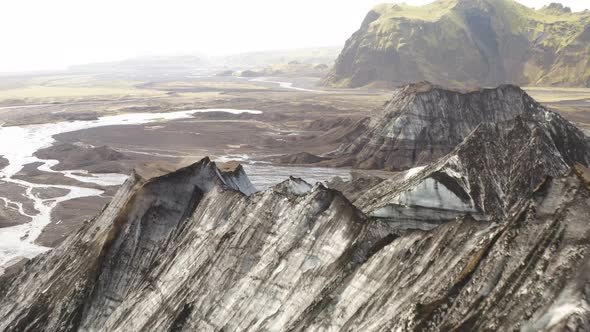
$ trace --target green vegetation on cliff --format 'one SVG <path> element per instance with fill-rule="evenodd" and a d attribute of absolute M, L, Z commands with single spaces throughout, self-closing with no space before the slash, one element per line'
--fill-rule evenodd
<path fill-rule="evenodd" d="M 590 86 L 590 11 L 574 13 L 568 8 L 558 4 L 553 4 L 537 10 L 522 5 L 513 0 L 439 0 L 424 6 L 413 6 L 405 4 L 380 4 L 369 12 L 358 31 L 350 37 L 325 82 L 332 86 L 355 87 L 369 85 L 392 86 L 407 82 L 427 80 L 440 84 L 460 86 L 493 85 L 504 83 L 556 86 Z"/>

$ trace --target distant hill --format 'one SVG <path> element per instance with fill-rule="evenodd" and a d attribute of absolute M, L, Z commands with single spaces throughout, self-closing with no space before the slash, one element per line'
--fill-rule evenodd
<path fill-rule="evenodd" d="M 276 50 L 209 56 L 202 54 L 193 55 L 147 56 L 133 58 L 120 61 L 105 62 L 71 66 L 68 70 L 75 73 L 108 74 L 135 76 L 147 75 L 151 77 L 166 77 L 182 75 L 212 75 L 222 73 L 226 76 L 231 75 L 233 71 L 250 70 L 256 70 L 262 76 L 281 76 L 290 74 L 308 76 L 325 75 L 333 64 L 342 47 L 322 47 L 286 50 Z"/>
<path fill-rule="evenodd" d="M 187 55 L 185 56 L 148 56 L 140 57 L 119 61 L 96 63 L 73 66 L 68 71 L 86 73 L 118 73 L 133 74 L 137 73 L 152 74 L 170 74 L 189 73 L 193 71 L 211 65 L 204 55 L 192 56 L 194 55 Z"/>
<path fill-rule="evenodd" d="M 552 4 L 536 11 L 512 0 L 438 0 L 428 5 L 419 7 L 402 4 L 381 4 L 368 13 L 359 30 L 350 37 L 330 73 L 323 82 L 328 86 L 357 87 L 369 85 L 378 86 L 396 86 L 403 83 L 427 80 L 434 83 L 455 86 L 492 86 L 504 83 L 512 83 L 524 85 L 569 86 L 590 86 L 590 11 L 576 12 L 559 4 Z"/>
<path fill-rule="evenodd" d="M 311 64 L 325 64 L 332 65 L 337 57 L 342 47 L 339 46 L 335 47 L 322 47 L 282 50 L 275 50 L 241 53 L 223 56 L 218 56 L 213 58 L 213 62 L 230 67 L 252 68 L 257 67 L 264 67 L 275 64 L 286 64 L 290 63 Z"/>

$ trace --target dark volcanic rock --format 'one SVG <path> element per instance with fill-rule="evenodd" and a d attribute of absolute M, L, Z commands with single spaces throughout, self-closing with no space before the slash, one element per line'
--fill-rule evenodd
<path fill-rule="evenodd" d="M 486 89 L 470 92 L 462 92 L 447 90 L 424 82 L 400 87 L 395 91 L 392 99 L 383 110 L 373 115 L 367 130 L 350 144 L 342 148 L 336 154 L 341 163 L 348 164 L 359 168 L 397 170 L 402 170 L 429 163 L 447 154 L 466 138 L 481 122 L 500 122 L 512 119 L 520 115 L 528 117 L 545 114 L 547 110 L 516 86 L 504 85 L 494 89 Z"/>
<path fill-rule="evenodd" d="M 367 234 L 363 216 L 339 193 L 319 186 L 313 188 L 301 180 L 292 179 L 266 191 L 248 197 L 226 183 L 215 165 L 206 159 L 185 169 L 147 181 L 138 179 L 136 174 L 126 183 L 103 213 L 51 252 L 35 259 L 0 289 L 0 329 L 5 331 L 34 330 L 168 330 L 179 324 L 188 330 L 207 330 L 212 324 L 229 330 L 253 324 L 265 331 L 276 323 L 264 319 L 274 315 L 283 326 L 296 323 L 299 317 L 325 293 L 328 285 L 335 284 L 367 255 L 374 237 Z M 171 305 L 166 311 L 147 298 L 163 300 Z M 228 309 L 235 312 L 239 318 L 223 314 Z M 261 287 L 269 287 L 265 292 L 251 292 Z M 214 291 L 217 295 L 204 296 L 206 290 Z"/>
<path fill-rule="evenodd" d="M 282 156 L 278 158 L 278 161 L 283 164 L 298 164 L 302 165 L 307 164 L 314 164 L 328 159 L 324 158 L 305 152 L 298 153 Z"/>
<path fill-rule="evenodd" d="M 0 170 L 4 169 L 7 165 L 8 167 L 8 160 L 4 158 L 1 155 L 0 157 Z"/>
<path fill-rule="evenodd" d="M 587 330 L 589 314 L 587 297 L 588 273 L 588 255 L 590 228 L 586 218 L 590 212 L 590 196 L 577 177 L 571 175 L 563 179 L 551 180 L 528 201 L 521 202 L 518 210 L 501 224 L 489 224 L 463 219 L 446 224 L 430 232 L 413 231 L 396 239 L 373 256 L 343 283 L 332 292 L 315 315 L 310 315 L 299 326 L 301 330 L 311 331 L 336 330 L 378 331 L 383 330 L 418 331 L 538 331 Z"/>
<path fill-rule="evenodd" d="M 580 130 L 556 113 L 548 112 L 537 117 L 526 119 L 521 117 L 497 124 L 484 123 L 479 126 L 451 153 L 426 167 L 413 169 L 400 176 L 390 178 L 365 192 L 354 203 L 366 212 L 377 217 L 400 219 L 402 214 L 411 219 L 423 219 L 418 215 L 426 213 L 440 220 L 448 220 L 462 214 L 469 213 L 480 218 L 499 220 L 506 217 L 520 199 L 527 196 L 549 178 L 561 176 L 577 164 L 590 165 L 590 141 Z M 442 214 L 443 210 L 454 213 Z"/>
<path fill-rule="evenodd" d="M 333 143 L 349 143 L 366 131 L 370 120 L 369 118 L 364 118 L 359 120 L 345 119 L 340 119 L 331 123 L 329 127 L 320 125 L 319 127 L 324 133 L 320 136 L 317 141 Z"/>
<path fill-rule="evenodd" d="M 247 195 L 254 194 L 257 190 L 246 175 L 245 171 L 242 165 L 235 161 L 233 162 L 229 162 L 217 165 L 219 171 L 222 178 L 225 182 L 225 184 Z"/>
<path fill-rule="evenodd" d="M 91 147 L 74 144 L 65 143 L 56 145 L 37 151 L 34 155 L 42 159 L 56 159 L 61 162 L 52 168 L 56 170 L 88 170 L 95 173 L 128 173 L 131 168 L 130 164 L 125 162 L 133 160 L 133 158 L 106 146 L 96 147 Z"/>
<path fill-rule="evenodd" d="M 536 189 L 532 197 L 518 199 L 513 213 L 497 224 L 477 222 L 464 216 L 431 231 L 388 232 L 384 223 L 368 220 L 339 192 L 292 178 L 266 191 L 247 196 L 227 185 L 216 166 L 207 159 L 170 174 L 146 180 L 134 174 L 100 216 L 91 221 L 57 248 L 32 260 L 0 280 L 0 329 L 7 331 L 39 330 L 50 331 L 94 330 L 99 331 L 191 331 L 212 330 L 237 331 L 283 330 L 300 331 L 349 330 L 360 331 L 401 330 L 405 331 L 551 329 L 567 326 L 574 330 L 588 330 L 589 304 L 586 295 L 588 272 L 590 194 L 580 174 L 588 174 L 581 166 L 563 178 L 549 179 Z"/>

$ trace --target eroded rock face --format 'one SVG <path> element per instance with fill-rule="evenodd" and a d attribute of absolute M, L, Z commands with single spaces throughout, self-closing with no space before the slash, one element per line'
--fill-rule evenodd
<path fill-rule="evenodd" d="M 327 183 L 327 187 L 335 189 L 343 193 L 349 200 L 354 201 L 365 192 L 370 189 L 374 187 L 380 183 L 384 181 L 384 178 L 374 175 L 366 174 L 356 171 L 352 171 L 350 180 L 344 180 L 339 177 L 335 177 L 329 182 Z"/>
<path fill-rule="evenodd" d="M 451 153 L 426 167 L 418 167 L 389 179 L 364 192 L 354 203 L 369 215 L 381 218 L 408 219 L 435 222 L 443 222 L 467 213 L 480 220 L 497 220 L 506 217 L 519 199 L 526 197 L 549 177 L 560 177 L 577 163 L 590 166 L 590 140 L 577 128 L 557 114 L 548 112 L 525 118 L 521 117 L 497 124 L 484 123 L 479 126 Z"/>
<path fill-rule="evenodd" d="M 8 165 L 8 160 L 6 159 L 2 156 L 0 156 L 0 170 L 4 168 Z"/>
<path fill-rule="evenodd" d="M 228 163 L 217 165 L 217 167 L 220 172 L 221 177 L 225 182 L 229 186 L 247 195 L 254 194 L 257 190 L 251 182 L 246 174 L 244 169 L 242 165 L 236 162 L 228 162 Z"/>
<path fill-rule="evenodd" d="M 313 187 L 301 180 L 293 178 L 266 191 L 248 196 L 238 190 L 245 181 L 226 181 L 227 177 L 242 169 L 218 169 L 212 162 L 204 160 L 197 164 L 145 182 L 135 174 L 122 188 L 106 210 L 55 250 L 30 262 L 21 272 L 2 282 L 2 303 L 13 303 L 0 309 L 0 329 L 7 331 L 36 330 L 165 330 L 173 327 L 196 330 L 248 327 L 252 329 L 274 330 L 296 322 L 301 314 L 334 283 L 338 282 L 367 256 L 371 245 L 377 238 L 368 233 L 366 222 L 362 214 L 339 193 L 321 186 Z M 236 311 L 236 315 L 225 315 L 229 307 Z M 168 303 L 166 310 L 154 303 Z"/>
<path fill-rule="evenodd" d="M 577 176 L 571 175 L 565 178 L 547 182 L 530 201 L 521 201 L 518 210 L 500 224 L 481 223 L 466 219 L 448 223 L 430 232 L 413 231 L 392 242 L 367 261 L 343 284 L 332 293 L 323 310 L 300 326 L 300 330 L 313 331 L 338 331 L 347 330 L 370 331 L 390 330 L 413 331 L 437 331 L 446 330 L 469 331 L 496 330 L 552 331 L 588 329 L 589 306 L 587 301 L 589 228 L 587 217 L 590 210 L 590 197 Z"/>
<path fill-rule="evenodd" d="M 43 330 L 48 331 L 286 331 L 399 330 L 434 331 L 457 328 L 471 330 L 528 328 L 542 331 L 563 326 L 586 329 L 589 315 L 586 297 L 588 237 L 589 233 L 590 193 L 587 187 L 588 169 L 580 166 L 563 178 L 547 181 L 537 188 L 532 198 L 518 200 L 512 213 L 500 223 L 477 222 L 467 216 L 445 224 L 431 231 L 391 232 L 385 223 L 368 219 L 339 192 L 293 178 L 265 191 L 247 196 L 224 182 L 217 167 L 207 160 L 184 169 L 146 181 L 135 174 L 123 187 L 103 213 L 54 250 L 32 260 L 0 281 L 0 329 L 7 331 Z"/>
<path fill-rule="evenodd" d="M 548 112 L 545 108 L 536 102 L 521 89 L 515 86 L 504 85 L 494 89 L 485 89 L 466 93 L 444 89 L 425 82 L 405 86 L 396 90 L 390 103 L 380 112 L 373 115 L 368 129 L 351 143 L 335 153 L 337 161 L 347 160 L 353 167 L 373 169 L 402 170 L 427 164 L 447 154 L 459 144 L 477 127 L 482 123 L 497 123 L 513 119 L 518 116 L 529 118 L 542 116 Z"/>

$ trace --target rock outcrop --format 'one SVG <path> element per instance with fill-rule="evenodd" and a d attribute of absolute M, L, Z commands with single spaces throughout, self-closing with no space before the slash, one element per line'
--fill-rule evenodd
<path fill-rule="evenodd" d="M 486 89 L 468 92 L 463 92 L 444 89 L 426 82 L 422 82 L 401 87 L 395 91 L 391 100 L 383 110 L 374 114 L 367 130 L 350 144 L 344 146 L 333 155 L 337 158 L 332 163 L 371 169 L 402 170 L 425 165 L 449 153 L 482 123 L 499 123 L 519 117 L 544 122 L 546 117 L 550 117 L 564 126 L 567 121 L 540 105 L 521 89 L 511 85 L 503 85 L 493 89 Z M 581 135 L 578 129 L 575 135 Z M 566 135 L 563 139 L 571 139 Z M 569 143 L 563 142 L 563 147 Z"/>
<path fill-rule="evenodd" d="M 1 170 L 7 166 L 8 166 L 8 160 L 2 156 L 0 156 L 0 170 Z"/>
<path fill-rule="evenodd" d="M 21 272 L 2 282 L 0 331 L 36 330 L 54 331 L 69 330 L 199 330 L 247 328 L 269 330 L 295 323 L 304 312 L 334 284 L 338 282 L 368 254 L 372 241 L 362 214 L 339 193 L 320 186 L 313 187 L 298 179 L 291 179 L 264 192 L 247 196 L 232 182 L 225 180 L 228 171 L 223 172 L 206 159 L 198 163 L 173 173 L 145 181 L 134 174 L 100 216 L 90 222 L 56 249 L 27 263 Z M 237 315 L 225 315 L 228 309 Z M 360 257 L 350 257 L 355 251 Z"/>
<path fill-rule="evenodd" d="M 229 162 L 217 165 L 221 177 L 226 184 L 227 185 L 247 195 L 254 194 L 257 190 L 251 182 L 246 174 L 244 169 L 242 165 L 234 161 Z"/>
<path fill-rule="evenodd" d="M 318 313 L 299 326 L 299 330 L 312 331 L 342 331 L 346 330 L 369 331 L 506 331 L 510 330 L 539 331 L 588 330 L 590 313 L 587 297 L 588 277 L 588 239 L 590 229 L 586 219 L 590 211 L 590 195 L 577 176 L 570 175 L 565 178 L 550 180 L 541 187 L 530 200 L 521 201 L 515 213 L 499 224 L 476 222 L 468 218 L 450 222 L 430 232 L 412 231 L 398 238 L 374 255 L 327 298 Z"/>
<path fill-rule="evenodd" d="M 494 86 L 505 83 L 528 85 L 589 86 L 590 78 L 590 11 L 573 13 L 562 5 L 552 5 L 536 10 L 524 6 L 513 0 L 437 0 L 427 5 L 418 7 L 405 4 L 384 4 L 377 6 L 368 13 L 361 26 L 347 41 L 331 72 L 324 80 L 328 86 L 357 87 L 366 85 L 395 87 L 400 84 L 424 80 L 440 84 L 456 86 Z"/>
<path fill-rule="evenodd" d="M 580 166 L 563 178 L 546 180 L 529 199 L 519 199 L 513 212 L 499 223 L 476 222 L 467 215 L 430 231 L 389 232 L 385 223 L 368 219 L 339 192 L 293 178 L 263 192 L 247 196 L 225 181 L 217 167 L 207 159 L 179 171 L 145 181 L 135 173 L 103 212 L 57 248 L 34 259 L 0 279 L 0 328 L 4 331 L 197 331 L 268 331 L 413 330 L 417 331 L 522 329 L 548 330 L 566 326 L 583 330 L 590 327 L 587 297 L 588 269 L 590 193 L 587 187 L 588 169 Z"/>
<path fill-rule="evenodd" d="M 354 202 L 357 198 L 361 196 L 368 190 L 375 187 L 380 183 L 384 181 L 384 178 L 376 175 L 363 173 L 358 171 L 352 171 L 349 180 L 345 180 L 340 177 L 336 176 L 330 182 L 326 183 L 329 188 L 335 189 L 341 192 L 350 200 Z"/>
<path fill-rule="evenodd" d="M 433 226 L 467 214 L 479 220 L 501 220 L 507 217 L 520 199 L 527 196 L 550 178 L 562 176 L 577 164 L 590 165 L 590 141 L 581 131 L 557 114 L 553 113 L 546 113 L 539 119 L 532 117 L 526 119 L 522 117 L 499 123 L 482 123 L 453 151 L 439 160 L 424 167 L 418 167 L 388 179 L 366 191 L 354 203 L 369 215 L 377 217 L 410 222 L 430 222 Z"/>

